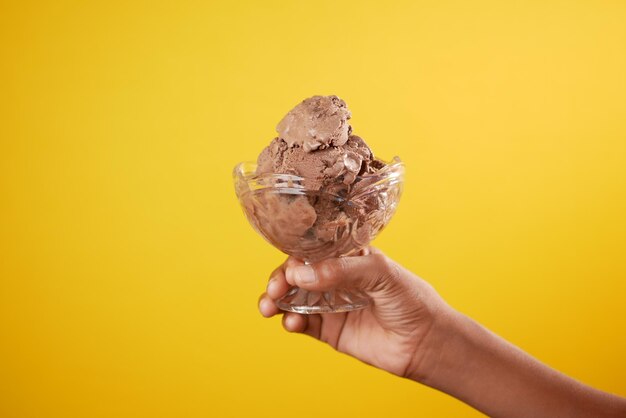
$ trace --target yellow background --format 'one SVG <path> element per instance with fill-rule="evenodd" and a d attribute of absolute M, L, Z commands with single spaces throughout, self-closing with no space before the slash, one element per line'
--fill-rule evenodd
<path fill-rule="evenodd" d="M 263 320 L 255 306 L 269 274 L 284 257 L 253 232 L 237 205 L 231 183 L 231 169 L 239 160 L 252 160 L 273 137 L 275 124 L 295 103 L 312 94 L 338 94 L 353 110 L 352 126 L 381 157 L 401 156 L 407 165 L 406 190 L 398 214 L 376 244 L 398 261 L 430 281 L 451 304 L 555 368 L 598 388 L 626 395 L 626 219 L 626 4 L 622 1 L 541 1 L 525 2 L 473 1 L 115 2 L 1 2 L 0 15 L 0 417 L 415 417 L 478 416 L 469 407 L 441 393 L 364 365 L 306 337 L 284 333 L 278 319 Z"/>

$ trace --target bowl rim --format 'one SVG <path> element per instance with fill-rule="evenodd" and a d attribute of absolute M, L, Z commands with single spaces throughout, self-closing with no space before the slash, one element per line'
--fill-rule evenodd
<path fill-rule="evenodd" d="M 233 172 L 233 177 L 239 180 L 243 180 L 247 182 L 273 178 L 288 181 L 304 181 L 306 178 L 292 174 L 276 173 L 265 173 L 258 175 L 253 172 L 245 175 L 243 168 L 246 166 L 256 167 L 258 165 L 256 161 L 243 161 L 235 165 Z M 395 174 L 397 176 L 401 176 L 404 174 L 405 164 L 398 156 L 394 156 L 390 161 L 378 158 L 376 159 L 386 164 L 385 166 L 376 172 L 365 176 L 356 176 L 355 181 L 359 179 L 370 179 L 378 177 L 385 177 L 391 174 Z"/>

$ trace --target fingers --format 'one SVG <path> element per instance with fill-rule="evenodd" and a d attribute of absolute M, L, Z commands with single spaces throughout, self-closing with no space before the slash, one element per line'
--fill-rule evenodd
<path fill-rule="evenodd" d="M 283 314 L 282 324 L 284 329 L 290 332 L 302 333 L 306 330 L 308 323 L 308 319 L 306 315 L 303 315 L 292 312 L 287 312 Z"/>
<path fill-rule="evenodd" d="M 318 339 L 322 337 L 322 324 L 325 322 L 320 314 L 303 315 L 293 312 L 283 312 L 277 306 L 276 301 L 286 294 L 290 287 L 295 284 L 294 279 L 289 280 L 292 270 L 306 267 L 302 261 L 289 257 L 283 264 L 273 271 L 268 282 L 266 292 L 263 293 L 259 299 L 258 307 L 260 312 L 263 316 L 268 318 L 279 314 L 283 314 L 282 323 L 284 329 L 289 332 L 296 333 L 303 333 Z M 319 275 L 323 283 L 328 283 L 328 287 L 334 287 L 332 277 L 344 273 L 344 271 L 331 265 L 325 267 L 319 263 L 314 268 L 322 267 L 322 271 Z M 368 249 L 361 251 L 362 256 L 353 258 L 359 258 L 370 257 L 374 254 Z M 348 263 L 345 267 L 347 272 L 354 270 L 360 277 L 359 269 L 352 269 Z M 335 316 L 331 319 L 339 319 L 338 314 L 329 314 Z M 340 324 L 343 321 L 333 321 Z"/>
<path fill-rule="evenodd" d="M 292 312 L 284 312 L 283 314 L 282 322 L 283 328 L 289 332 L 300 333 L 306 333 L 310 335 L 319 335 L 319 318 L 310 322 L 317 325 L 314 330 L 309 330 L 309 315 L 303 315 Z M 264 317 L 268 318 L 274 316 L 279 313 L 282 313 L 276 305 L 275 302 L 264 293 L 259 300 L 259 310 Z"/>
<path fill-rule="evenodd" d="M 266 294 L 268 293 L 263 293 L 259 299 L 258 306 L 259 311 L 264 317 L 268 318 L 273 316 L 279 313 L 279 309 L 274 301 Z"/>
<path fill-rule="evenodd" d="M 286 294 L 290 286 L 287 282 L 285 276 L 285 269 L 288 265 L 293 267 L 303 265 L 301 261 L 291 257 L 289 257 L 284 263 L 273 271 L 268 282 L 266 292 L 261 295 L 258 302 L 258 308 L 262 315 L 269 318 L 281 312 L 279 308 L 276 305 L 275 301 L 279 299 Z"/>
<path fill-rule="evenodd" d="M 385 256 L 376 250 L 367 255 L 351 257 L 345 257 L 330 259 L 309 265 L 294 265 L 286 267 L 285 276 L 287 283 L 309 290 L 322 291 L 344 286 L 357 286 L 364 290 L 374 290 L 385 283 L 398 279 L 398 268 Z"/>
<path fill-rule="evenodd" d="M 322 323 L 322 314 L 310 314 L 306 315 L 307 325 L 303 332 L 305 334 L 317 339 L 320 339 L 321 335 Z"/>
<path fill-rule="evenodd" d="M 289 257 L 284 263 L 271 273 L 266 292 L 263 293 L 259 299 L 259 310 L 262 315 L 267 318 L 272 317 L 278 314 L 283 314 L 282 323 L 284 329 L 289 332 L 298 333 L 303 333 L 319 339 L 321 332 L 321 319 L 320 315 L 303 315 L 292 312 L 283 312 L 277 306 L 275 301 L 284 295 L 288 290 L 290 286 L 286 281 L 285 272 L 285 266 L 297 267 L 304 264 L 300 261 Z"/>
<path fill-rule="evenodd" d="M 272 299 L 276 300 L 283 296 L 288 290 L 290 286 L 285 279 L 285 274 L 281 267 L 275 271 L 272 275 L 268 282 L 266 290 L 267 295 Z"/>
<path fill-rule="evenodd" d="M 289 332 L 298 333 L 304 333 L 319 339 L 321 331 L 321 319 L 319 315 L 303 315 L 292 312 L 283 312 L 277 307 L 275 302 L 265 292 L 259 300 L 259 310 L 264 317 L 268 318 L 276 315 L 279 313 L 283 313 L 282 324 L 284 329 Z"/>
<path fill-rule="evenodd" d="M 322 316 L 319 314 L 312 314 L 304 315 L 292 312 L 286 312 L 283 316 L 282 322 L 284 329 L 289 332 L 305 334 L 317 339 L 320 339 L 322 326 Z"/>

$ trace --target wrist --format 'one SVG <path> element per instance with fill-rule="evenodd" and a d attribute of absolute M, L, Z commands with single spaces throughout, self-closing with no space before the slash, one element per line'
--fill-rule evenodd
<path fill-rule="evenodd" d="M 420 342 L 405 377 L 426 385 L 439 389 L 439 382 L 449 369 L 454 367 L 458 353 L 462 348 L 465 338 L 462 332 L 465 326 L 463 322 L 471 320 L 442 301 L 441 305 L 433 319 L 429 328 Z"/>
<path fill-rule="evenodd" d="M 409 377 L 420 383 L 448 394 L 490 415 L 501 410 L 497 405 L 504 399 L 509 399 L 507 391 L 521 382 L 510 382 L 518 378 L 510 376 L 512 364 L 508 364 L 502 357 L 502 341 L 466 315 L 446 306 L 433 324 L 432 330 L 424 341 L 419 360 L 415 362 L 417 366 Z"/>

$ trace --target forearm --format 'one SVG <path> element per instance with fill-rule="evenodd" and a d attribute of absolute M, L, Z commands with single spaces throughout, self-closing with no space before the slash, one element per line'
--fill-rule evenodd
<path fill-rule="evenodd" d="M 449 309 L 434 326 L 420 361 L 420 372 L 411 377 L 427 385 L 456 397 L 490 416 L 515 417 L 626 417 L 626 400 L 594 389 L 572 379 L 557 371 L 546 366 L 465 316 Z"/>

